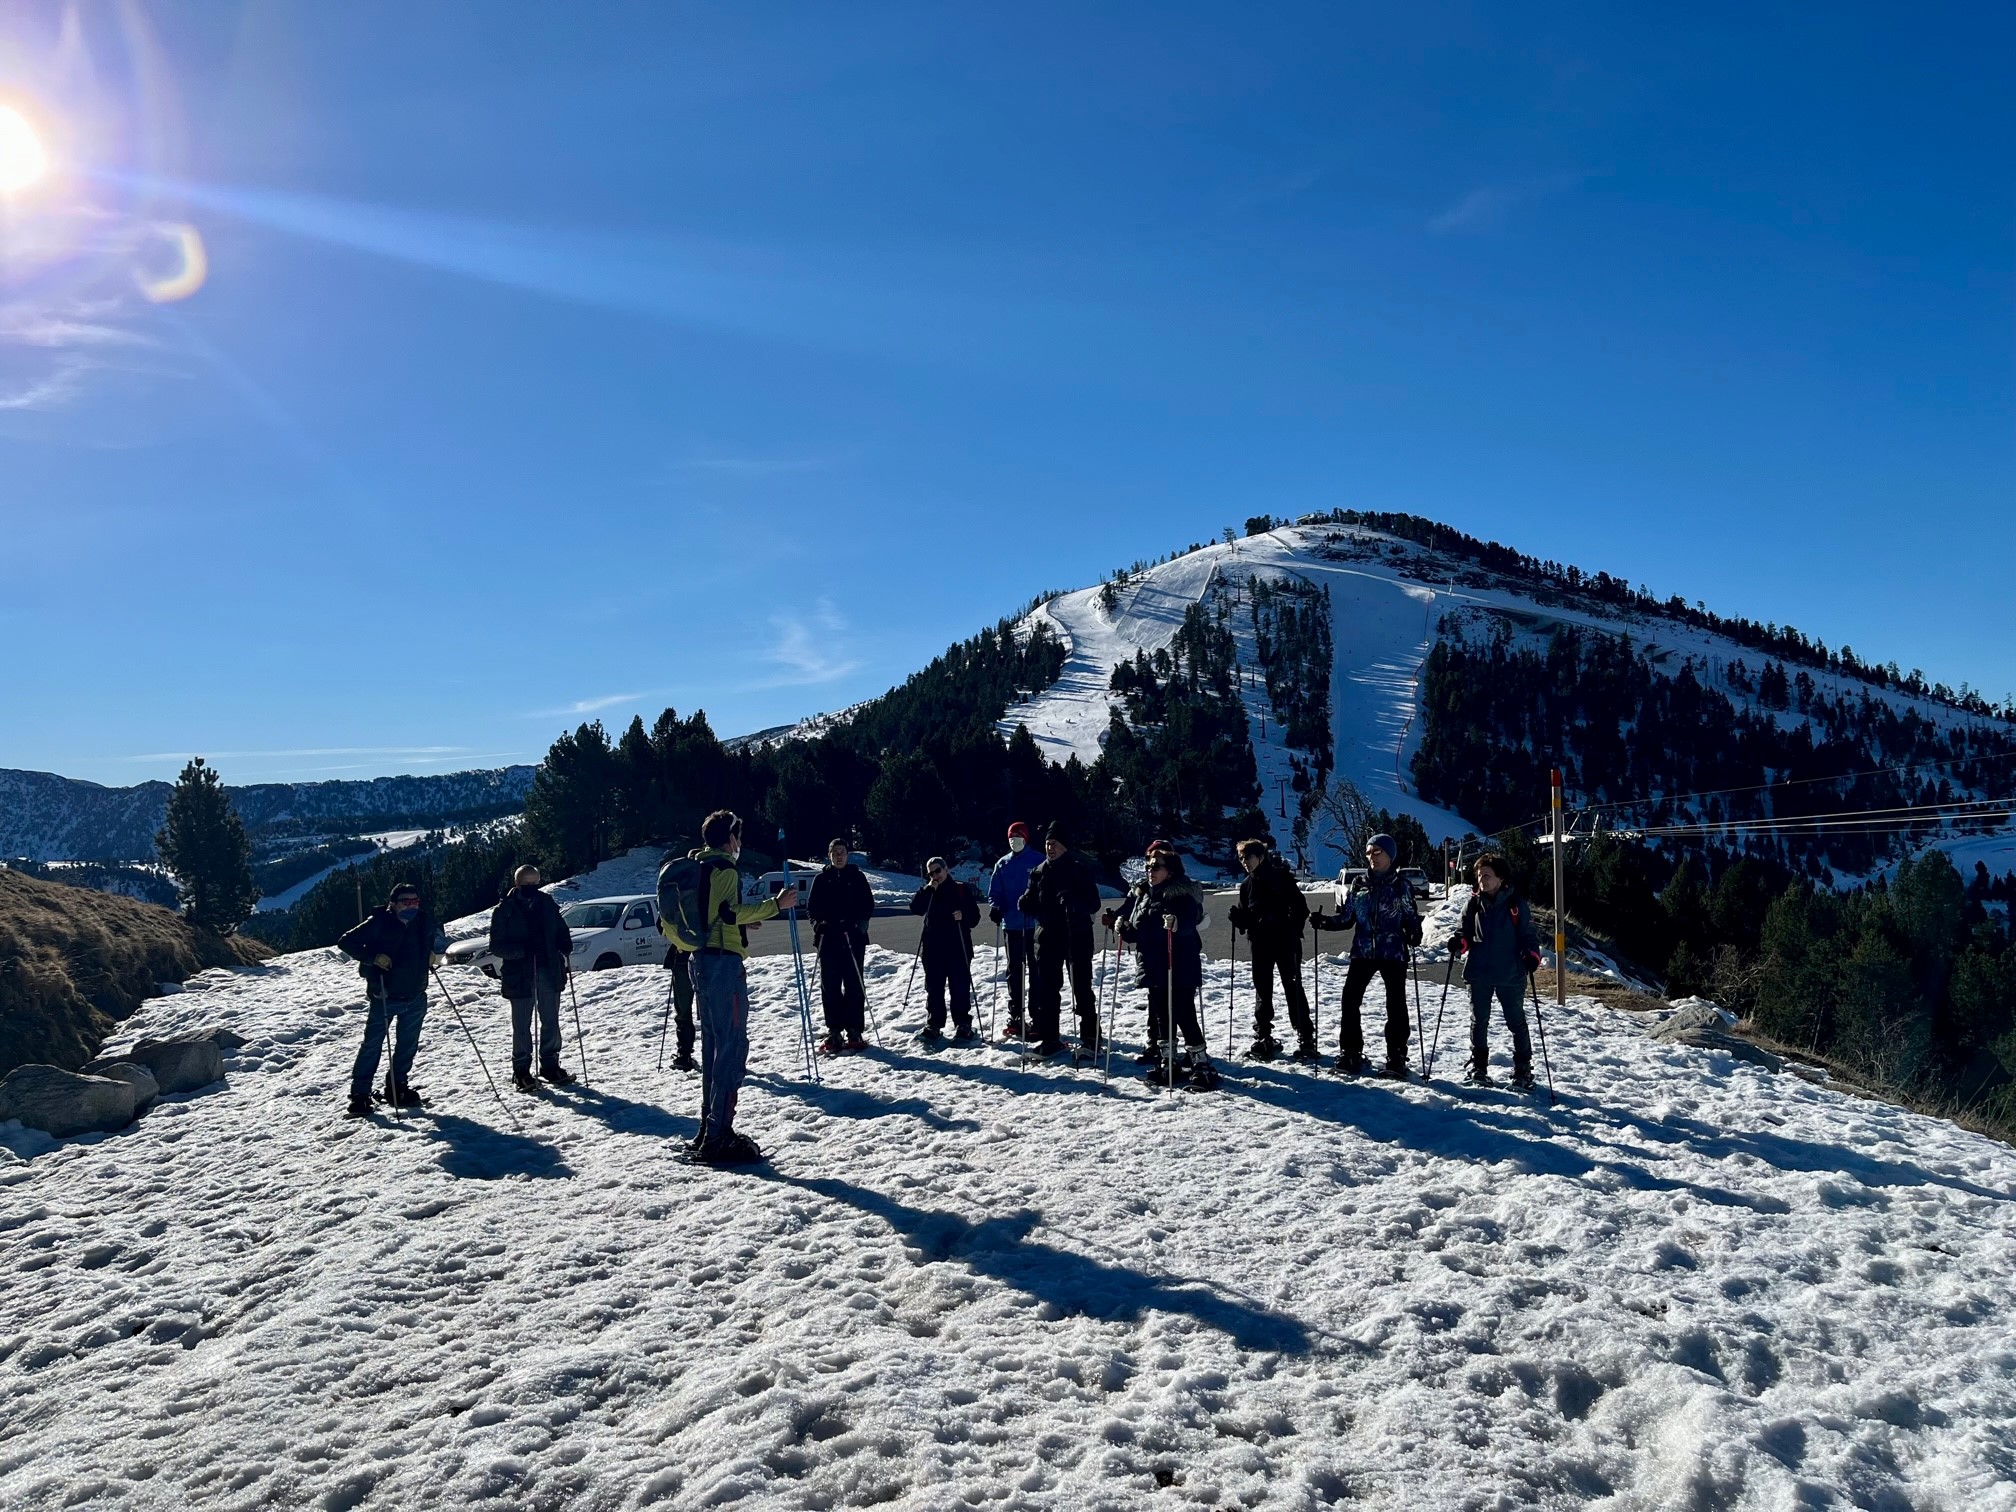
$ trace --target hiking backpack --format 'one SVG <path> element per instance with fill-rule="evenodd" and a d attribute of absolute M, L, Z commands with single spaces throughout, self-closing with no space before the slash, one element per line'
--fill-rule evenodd
<path fill-rule="evenodd" d="M 656 893 L 661 932 L 679 949 L 689 953 L 701 949 L 712 924 L 705 916 L 712 875 L 716 870 L 733 865 L 719 858 L 704 859 L 689 855 L 665 862 L 658 875 Z"/>

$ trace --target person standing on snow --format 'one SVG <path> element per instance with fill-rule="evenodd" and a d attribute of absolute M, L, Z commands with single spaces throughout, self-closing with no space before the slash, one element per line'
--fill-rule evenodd
<path fill-rule="evenodd" d="M 423 1100 L 408 1083 L 426 1013 L 426 986 L 429 970 L 445 956 L 448 941 L 439 926 L 423 911 L 418 888 L 403 882 L 394 887 L 387 906 L 377 910 L 340 938 L 338 948 L 360 962 L 360 972 L 367 984 L 367 1017 L 363 1041 L 353 1065 L 347 1117 L 367 1117 L 388 1027 L 396 1024 L 389 1102 L 400 1108 L 421 1106 Z"/>
<path fill-rule="evenodd" d="M 966 1047 L 978 1043 L 971 1019 L 971 985 L 972 931 L 978 919 L 978 901 L 970 886 L 951 877 L 943 857 L 932 857 L 926 864 L 926 880 L 910 901 L 910 912 L 923 918 L 919 946 L 927 993 L 927 1027 L 917 1038 L 926 1048 L 935 1049 L 945 1045 L 946 995 L 949 986 L 954 1027 L 953 1046 Z"/>
<path fill-rule="evenodd" d="M 1118 904 L 1103 911 L 1101 921 L 1106 929 L 1118 933 L 1122 955 L 1135 937 L 1120 925 L 1140 906 L 1152 884 L 1147 869 L 1160 856 L 1175 856 L 1174 848 L 1169 841 L 1157 838 L 1150 841 L 1146 847 L 1143 876 L 1130 886 Z M 1151 1002 L 1151 1013 L 1147 1042 L 1142 1053 L 1136 1059 L 1138 1064 L 1145 1066 L 1162 1064 L 1165 1052 L 1166 1024 L 1159 1033 Z M 1141 969 L 1140 985 L 1148 987 L 1149 975 L 1145 960 L 1137 950 L 1137 963 Z"/>
<path fill-rule="evenodd" d="M 1064 982 L 1068 972 L 1080 1028 L 1078 1059 L 1087 1064 L 1102 1044 L 1097 1005 L 1092 985 L 1093 918 L 1100 908 L 1098 886 L 1091 866 L 1068 847 L 1063 824 L 1054 822 L 1047 827 L 1044 847 L 1046 859 L 1034 868 L 1017 908 L 1036 922 L 1034 987 L 1031 996 L 1031 1032 L 1037 1040 L 1034 1053 L 1046 1059 L 1063 1053 L 1060 1026 Z"/>
<path fill-rule="evenodd" d="M 820 975 L 822 1006 L 828 1034 L 819 1048 L 822 1054 L 832 1055 L 865 1049 L 865 952 L 869 942 L 868 926 L 876 908 L 873 893 L 865 874 L 852 864 L 847 840 L 837 837 L 828 843 L 828 863 L 812 881 L 805 912 L 812 923 Z"/>
<path fill-rule="evenodd" d="M 516 868 L 512 887 L 493 910 L 489 927 L 490 950 L 500 959 L 500 990 L 511 1009 L 513 1081 L 518 1091 L 535 1092 L 539 1086 L 532 1073 L 532 1021 L 536 1010 L 539 1024 L 539 1076 L 553 1085 L 569 1085 L 575 1078 L 561 1065 L 562 1039 L 559 1010 L 562 985 L 570 969 L 572 936 L 553 897 L 542 890 L 538 867 L 528 864 Z"/>
<path fill-rule="evenodd" d="M 1422 931 L 1410 884 L 1396 871 L 1397 845 L 1391 835 L 1377 834 L 1369 838 L 1365 851 L 1369 876 L 1354 882 L 1337 915 L 1312 914 L 1310 923 L 1318 932 L 1352 929 L 1353 935 L 1341 1005 L 1340 1058 L 1335 1068 L 1342 1075 L 1359 1074 L 1365 1069 L 1361 1009 L 1367 987 L 1375 974 L 1384 982 L 1387 1007 L 1385 1076 L 1404 1080 L 1407 1076 L 1407 1049 L 1411 1034 L 1406 998 L 1406 980 L 1411 947 L 1419 943 Z"/>
<path fill-rule="evenodd" d="M 1298 1037 L 1294 1060 L 1321 1065 L 1314 1025 L 1300 975 L 1303 933 L 1310 912 L 1305 897 L 1286 863 L 1257 838 L 1240 842 L 1237 852 L 1246 876 L 1240 883 L 1238 904 L 1229 912 L 1232 925 L 1249 935 L 1254 992 L 1254 1042 L 1247 1055 L 1251 1060 L 1273 1060 L 1282 1050 L 1273 1036 L 1273 980 L 1279 972 L 1291 1023 Z"/>
<path fill-rule="evenodd" d="M 1028 884 L 1028 877 L 1043 857 L 1028 846 L 1028 827 L 1018 820 L 1007 828 L 1008 853 L 996 862 L 989 881 L 990 921 L 1003 930 L 1008 997 L 1008 1018 L 1005 1037 L 1018 1040 L 1025 1035 L 1025 975 L 1032 969 L 1035 922 L 1018 907 Z"/>
<path fill-rule="evenodd" d="M 1464 961 L 1464 978 L 1471 995 L 1471 1063 L 1466 1080 L 1475 1086 L 1489 1085 L 1488 1023 L 1493 996 L 1499 1000 L 1513 1043 L 1512 1085 L 1522 1090 L 1532 1089 L 1532 1050 L 1524 1007 L 1525 979 L 1538 969 L 1542 958 L 1530 906 L 1513 890 L 1504 856 L 1488 852 L 1475 862 L 1476 889 L 1464 912 L 1452 947 Z"/>
<path fill-rule="evenodd" d="M 700 1024 L 702 1058 L 702 1107 L 700 1128 L 690 1148 L 695 1159 L 706 1164 L 745 1164 L 764 1158 L 754 1142 L 732 1128 L 746 1069 L 749 1000 L 746 974 L 747 928 L 798 906 L 798 892 L 795 884 L 756 904 L 742 903 L 737 865 L 742 849 L 742 821 L 729 810 L 718 810 L 706 816 L 701 830 L 704 902 L 697 912 L 708 925 L 702 944 L 693 951 L 692 972 Z"/>
<path fill-rule="evenodd" d="M 1164 1058 L 1149 1074 L 1159 1078 L 1184 1078 L 1199 1086 L 1213 1082 L 1197 1007 L 1198 995 L 1203 980 L 1200 926 L 1206 912 L 1202 890 L 1188 877 L 1178 856 L 1171 850 L 1150 853 L 1144 886 L 1131 894 L 1127 911 L 1118 926 L 1122 937 L 1136 944 L 1148 993 L 1151 1044 L 1164 1047 Z M 1185 1048 L 1179 1065 L 1172 1069 L 1168 1060 L 1177 1057 L 1173 1038 L 1180 1032 Z"/>

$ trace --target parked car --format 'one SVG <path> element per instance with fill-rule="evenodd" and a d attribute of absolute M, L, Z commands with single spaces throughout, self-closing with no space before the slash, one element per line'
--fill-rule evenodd
<path fill-rule="evenodd" d="M 1418 867 L 1402 867 L 1399 874 L 1410 883 L 1416 897 L 1424 900 L 1432 896 L 1432 885 L 1425 869 Z"/>
<path fill-rule="evenodd" d="M 561 914 L 573 937 L 572 970 L 604 970 L 632 964 L 663 965 L 671 945 L 658 931 L 655 895 L 630 895 L 578 901 L 561 906 Z M 498 977 L 499 960 L 490 952 L 487 936 L 479 936 L 452 944 L 446 956 L 450 964 L 473 966 L 492 978 Z"/>

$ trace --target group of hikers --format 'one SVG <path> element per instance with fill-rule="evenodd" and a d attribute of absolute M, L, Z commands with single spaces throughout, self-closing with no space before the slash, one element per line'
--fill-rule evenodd
<path fill-rule="evenodd" d="M 908 909 L 921 920 L 916 962 L 925 979 L 926 1023 L 917 1040 L 928 1050 L 981 1044 L 974 1020 L 973 936 L 983 914 L 997 929 L 1009 1004 L 1003 1037 L 1039 1058 L 1091 1065 L 1107 1050 L 1093 970 L 1098 925 L 1136 952 L 1148 1000 L 1148 1042 L 1136 1060 L 1152 1077 L 1202 1090 L 1218 1084 L 1197 1006 L 1203 983 L 1204 894 L 1169 841 L 1148 844 L 1139 881 L 1108 907 L 1092 864 L 1072 848 L 1062 824 L 1048 825 L 1039 852 L 1025 823 L 1013 823 L 984 893 L 952 876 L 944 857 L 931 857 Z M 1399 871 L 1395 840 L 1381 833 L 1366 841 L 1366 870 L 1351 883 L 1334 914 L 1314 910 L 1286 862 L 1257 838 L 1236 848 L 1243 875 L 1229 923 L 1249 940 L 1254 1002 L 1250 1060 L 1271 1061 L 1285 1052 L 1274 1036 L 1273 991 L 1279 977 L 1299 1063 L 1324 1064 L 1302 973 L 1304 930 L 1352 933 L 1340 1006 L 1337 1074 L 1367 1074 L 1360 1010 L 1374 977 L 1385 986 L 1385 1077 L 1408 1079 L 1409 1016 L 1405 983 L 1423 925 L 1411 884 Z M 679 1034 L 675 1067 L 702 1072 L 700 1127 L 688 1149 L 697 1162 L 727 1165 L 761 1160 L 756 1144 L 733 1127 L 748 1054 L 749 993 L 745 965 L 749 929 L 801 906 L 797 883 L 752 903 L 741 890 L 742 820 L 723 809 L 704 819 L 698 848 L 661 868 L 658 897 Z M 371 987 L 364 1039 L 353 1068 L 349 1115 L 369 1115 L 386 1036 L 394 1037 L 384 1099 L 395 1108 L 420 1104 L 408 1081 L 426 1009 L 426 978 L 447 948 L 440 926 L 425 915 L 417 888 L 401 883 L 388 903 L 340 940 Z M 572 948 L 568 927 L 534 866 L 521 866 L 490 919 L 489 941 L 512 1020 L 513 1083 L 523 1092 L 574 1081 L 561 1062 L 560 1000 Z M 1513 889 L 1506 861 L 1494 852 L 1474 862 L 1475 889 L 1451 944 L 1471 996 L 1470 1083 L 1489 1084 L 1488 1022 L 1495 1001 L 1512 1036 L 1514 1087 L 1534 1085 L 1524 988 L 1542 961 L 1532 912 Z M 803 902 L 813 931 L 826 1033 L 817 1053 L 840 1056 L 865 1049 L 865 959 L 875 894 L 844 839 L 835 839 Z M 1067 982 L 1077 1023 L 1076 1046 L 1066 1046 L 1061 1021 Z"/>

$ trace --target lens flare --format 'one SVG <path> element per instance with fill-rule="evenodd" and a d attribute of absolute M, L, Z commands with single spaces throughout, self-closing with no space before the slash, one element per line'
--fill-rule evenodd
<path fill-rule="evenodd" d="M 15 194 L 32 187 L 48 169 L 48 158 L 40 138 L 29 120 L 19 110 L 0 103 L 0 194 Z"/>

